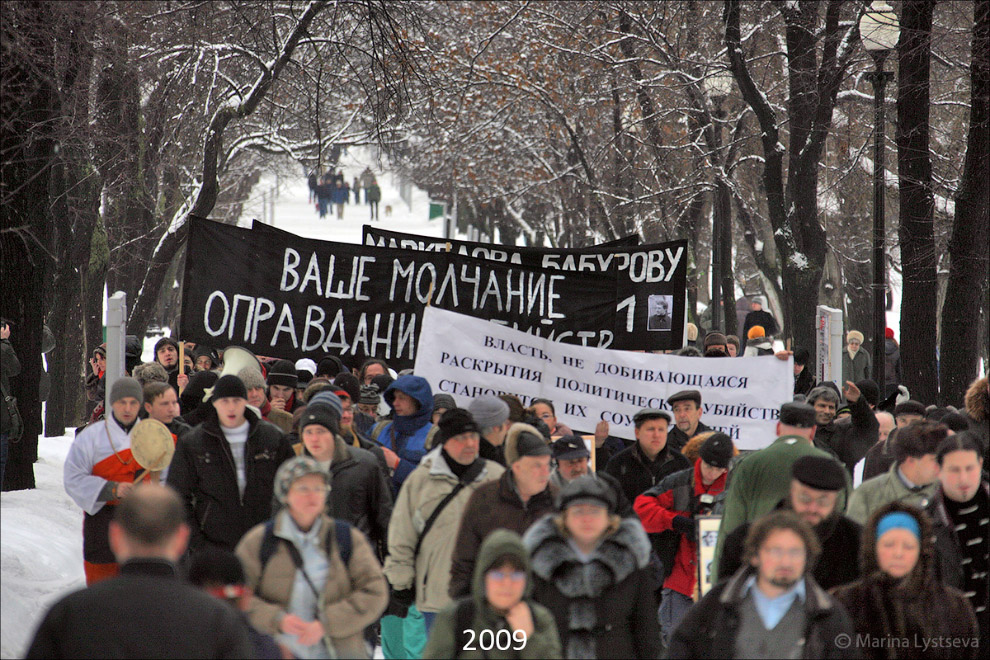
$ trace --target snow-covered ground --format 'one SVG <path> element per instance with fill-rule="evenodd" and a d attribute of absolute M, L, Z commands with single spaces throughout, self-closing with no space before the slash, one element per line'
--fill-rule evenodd
<path fill-rule="evenodd" d="M 37 625 L 49 606 L 68 592 L 85 586 L 82 555 L 82 512 L 63 490 L 62 468 L 74 435 L 39 439 L 39 461 L 35 466 L 36 490 L 4 492 L 0 497 L 0 658 L 23 657 Z M 308 186 L 300 167 L 298 178 L 289 180 L 283 177 L 263 176 L 246 207 L 240 224 L 248 225 L 252 218 L 261 218 L 261 191 L 270 192 L 277 179 L 280 183 L 273 214 L 275 226 L 305 236 L 342 242 L 360 242 L 362 227 L 370 218 L 367 205 L 346 204 L 343 221 L 338 221 L 333 214 L 321 220 L 308 200 Z M 400 198 L 398 178 L 379 169 L 366 150 L 352 150 L 341 158 L 341 167 L 349 182 L 369 165 L 376 173 L 383 197 L 380 206 L 380 226 L 387 229 L 433 236 L 443 236 L 442 219 L 428 220 L 429 201 L 425 192 L 412 188 L 410 205 Z M 152 360 L 154 345 L 160 335 L 145 338 L 143 359 Z M 393 207 L 391 217 L 385 218 L 385 205 Z"/>

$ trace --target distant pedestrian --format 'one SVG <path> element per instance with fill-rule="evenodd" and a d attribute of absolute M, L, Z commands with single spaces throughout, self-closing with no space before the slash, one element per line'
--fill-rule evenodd
<path fill-rule="evenodd" d="M 9 399 L 9 377 L 17 375 L 20 371 L 20 364 L 14 351 L 9 341 L 10 333 L 9 321 L 3 320 L 0 324 L 0 365 L 0 383 L 3 399 L 0 403 L 0 486 L 2 486 L 8 455 L 8 443 L 19 439 L 20 431 L 18 422 L 20 418 L 19 413 L 16 409 L 16 399 Z M 8 410 L 8 405 L 13 407 Z"/>
<path fill-rule="evenodd" d="M 778 334 L 779 330 L 778 324 L 771 313 L 762 309 L 765 305 L 765 299 L 761 296 L 754 296 L 750 305 L 751 310 L 746 316 L 743 326 L 741 338 L 743 342 L 742 347 L 744 350 L 748 345 L 748 334 L 751 328 L 758 325 L 764 328 L 764 336 L 768 338 Z"/>
<path fill-rule="evenodd" d="M 366 198 L 370 208 L 370 215 L 371 219 L 376 221 L 379 219 L 378 210 L 381 199 L 381 190 L 375 178 L 372 176 L 370 185 L 367 186 L 366 191 Z"/>
<path fill-rule="evenodd" d="M 888 397 L 896 392 L 903 379 L 899 345 L 895 338 L 893 329 L 886 327 L 885 334 L 885 363 L 884 398 Z"/>
<path fill-rule="evenodd" d="M 872 368 L 871 359 L 867 351 L 860 349 L 865 337 L 859 330 L 850 330 L 847 334 L 847 347 L 842 356 L 843 381 L 858 381 L 872 378 Z"/>

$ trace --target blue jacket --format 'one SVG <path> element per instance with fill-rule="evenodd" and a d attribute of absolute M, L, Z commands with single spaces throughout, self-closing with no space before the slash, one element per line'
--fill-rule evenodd
<path fill-rule="evenodd" d="M 420 461 L 427 452 L 426 441 L 432 426 L 433 394 L 429 384 L 424 378 L 412 375 L 405 375 L 392 382 L 384 393 L 384 399 L 394 412 L 395 391 L 400 391 L 415 399 L 419 404 L 419 408 L 414 415 L 404 416 L 394 415 L 393 421 L 382 427 L 372 440 L 381 445 L 392 449 L 399 456 L 400 461 L 392 476 L 393 487 L 396 494 L 406 478 L 418 465 Z"/>

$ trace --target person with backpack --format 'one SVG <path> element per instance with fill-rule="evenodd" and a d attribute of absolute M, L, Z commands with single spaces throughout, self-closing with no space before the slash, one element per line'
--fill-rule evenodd
<path fill-rule="evenodd" d="M 312 457 L 300 456 L 288 460 L 280 466 L 275 479 L 275 495 L 285 507 L 273 519 L 252 528 L 239 543 L 235 552 L 244 566 L 247 585 L 256 593 L 248 612 L 251 623 L 260 630 L 274 635 L 299 658 L 368 658 L 368 651 L 364 639 L 364 629 L 378 619 L 388 603 L 388 587 L 372 546 L 362 533 L 345 522 L 325 516 L 325 505 L 330 483 L 330 475 Z"/>
<path fill-rule="evenodd" d="M 479 550 L 474 568 L 470 594 L 450 604 L 437 614 L 426 646 L 421 657 L 425 659 L 471 658 L 563 658 L 555 620 L 551 612 L 531 599 L 533 580 L 528 554 L 519 535 L 509 530 L 497 529 L 487 537 Z"/>

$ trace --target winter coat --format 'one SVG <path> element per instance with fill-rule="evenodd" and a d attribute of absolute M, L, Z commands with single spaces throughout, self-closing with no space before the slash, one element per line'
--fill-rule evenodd
<path fill-rule="evenodd" d="M 893 453 L 893 447 L 895 442 L 898 429 L 894 427 L 888 435 L 887 440 L 874 444 L 867 452 L 864 459 L 864 466 L 862 480 L 865 481 L 872 478 L 886 473 L 895 461 L 895 457 Z"/>
<path fill-rule="evenodd" d="M 364 628 L 375 622 L 386 607 L 388 600 L 388 588 L 372 546 L 359 530 L 351 528 L 351 555 L 345 567 L 335 537 L 331 544 L 328 579 L 324 585 L 316 585 L 321 591 L 317 607 L 326 637 L 340 658 L 367 658 L 364 642 Z M 273 532 L 280 540 L 262 572 L 261 551 L 266 524 L 258 524 L 237 544 L 236 553 L 244 568 L 246 583 L 254 593 L 248 613 L 251 624 L 266 634 L 276 635 L 290 602 L 297 570 L 287 545 L 290 535 L 283 531 L 284 526 L 293 524 L 287 511 L 275 517 Z M 320 518 L 321 522 L 315 547 L 326 549 L 327 537 L 335 533 L 335 522 L 325 515 Z"/>
<path fill-rule="evenodd" d="M 815 383 L 814 377 L 811 372 L 809 365 L 805 365 L 805 367 L 798 376 L 795 377 L 793 393 L 796 395 L 801 394 L 807 396 L 814 387 Z"/>
<path fill-rule="evenodd" d="M 472 495 L 465 507 L 457 537 L 451 572 L 449 595 L 454 599 L 468 595 L 471 586 L 470 581 L 482 542 L 492 532 L 497 529 L 511 530 L 521 535 L 537 520 L 553 510 L 557 487 L 549 483 L 544 491 L 533 496 L 524 504 L 519 496 L 512 471 L 508 468 L 499 479 L 480 486 Z"/>
<path fill-rule="evenodd" d="M 740 626 L 740 608 L 748 593 L 745 586 L 755 569 L 748 566 L 733 575 L 729 580 L 718 583 L 693 607 L 689 610 L 673 634 L 667 656 L 672 659 L 716 658 L 737 658 L 735 646 Z M 806 597 L 803 603 L 806 620 L 804 632 L 799 657 L 808 659 L 857 658 L 860 653 L 841 642 L 853 634 L 853 624 L 844 607 L 821 588 L 810 575 L 805 574 Z"/>
<path fill-rule="evenodd" d="M 260 411 L 263 419 L 277 426 L 285 435 L 293 432 L 294 422 L 294 415 L 287 410 L 281 410 L 272 408 L 270 401 L 266 399 L 265 405 Z"/>
<path fill-rule="evenodd" d="M 215 412 L 201 424 L 179 438 L 166 481 L 185 502 L 191 531 L 190 548 L 193 553 L 210 545 L 232 550 L 247 531 L 270 517 L 275 473 L 282 462 L 295 454 L 288 440 L 276 426 L 260 419 L 249 409 L 244 412 L 249 424 L 248 438 L 244 447 L 246 482 L 243 498 L 239 493 L 235 464 L 230 447 L 224 436 Z"/>
<path fill-rule="evenodd" d="M 696 429 L 694 435 L 689 436 L 676 425 L 669 429 L 667 437 L 667 444 L 666 446 L 680 453 L 690 439 L 696 435 L 707 432 L 712 431 L 712 428 L 699 421 Z"/>
<path fill-rule="evenodd" d="M 130 559 L 122 565 L 120 575 L 64 597 L 50 609 L 38 628 L 25 657 L 32 658 L 244 658 L 255 657 L 246 622 L 238 611 L 203 591 L 185 583 L 174 564 L 163 559 L 142 559 Z"/>
<path fill-rule="evenodd" d="M 831 515 L 813 528 L 820 543 L 822 551 L 812 571 L 812 575 L 820 586 L 826 590 L 836 586 L 848 583 L 860 578 L 858 563 L 850 558 L 859 557 L 862 528 L 859 524 L 838 512 Z M 726 539 L 718 567 L 718 581 L 730 578 L 742 565 L 744 550 L 744 543 L 750 527 L 750 523 L 746 523 L 736 528 Z M 789 503 L 787 499 L 780 501 L 776 509 L 789 509 Z"/>
<path fill-rule="evenodd" d="M 360 530 L 377 547 L 387 544 L 388 524 L 392 514 L 393 500 L 387 477 L 376 457 L 370 451 L 347 445 L 340 436 L 336 436 L 334 452 L 330 463 L 331 483 L 331 492 L 326 501 L 327 515 L 337 519 L 345 520 Z M 293 446 L 297 454 L 310 455 L 301 442 Z M 273 512 L 282 508 L 276 503 L 273 507 Z"/>
<path fill-rule="evenodd" d="M 774 355 L 774 352 L 771 340 L 767 337 L 760 337 L 748 340 L 746 347 L 743 352 L 743 357 L 757 357 L 761 356 Z"/>
<path fill-rule="evenodd" d="M 774 509 L 780 500 L 789 495 L 792 468 L 795 461 L 802 456 L 813 455 L 835 458 L 826 452 L 813 446 L 806 438 L 798 436 L 781 436 L 766 448 L 752 453 L 737 462 L 728 477 L 725 509 L 720 525 L 715 559 L 712 568 L 712 573 L 718 575 L 718 562 L 726 539 L 733 530 L 741 524 L 750 522 Z M 843 511 L 848 497 L 843 491 L 836 503 L 837 511 Z"/>
<path fill-rule="evenodd" d="M 861 380 L 872 378 L 872 361 L 868 352 L 862 346 L 856 352 L 854 357 L 851 358 L 848 350 L 844 348 L 842 352 L 842 374 L 843 382 L 847 381 L 858 382 Z"/>
<path fill-rule="evenodd" d="M 990 453 L 988 449 L 990 445 L 990 398 L 987 391 L 989 379 L 985 376 L 971 383 L 964 398 L 966 411 L 970 424 L 970 430 L 976 433 L 981 439 L 983 446 L 985 465 L 990 461 Z"/>
<path fill-rule="evenodd" d="M 427 380 L 413 375 L 405 375 L 392 382 L 382 396 L 394 413 L 393 403 L 396 391 L 400 391 L 416 400 L 420 406 L 415 414 L 407 416 L 396 415 L 373 436 L 371 440 L 394 451 L 401 460 L 392 475 L 393 491 L 397 493 L 403 482 L 417 466 L 428 450 L 427 445 L 427 437 L 432 427 L 433 395 Z"/>
<path fill-rule="evenodd" d="M 826 425 L 817 427 L 814 439 L 815 446 L 832 454 L 845 465 L 847 472 L 852 475 L 856 465 L 867 453 L 870 448 L 877 443 L 879 435 L 879 424 L 874 413 L 863 395 L 854 403 L 850 404 L 851 413 L 850 417 L 833 421 Z"/>
<path fill-rule="evenodd" d="M 21 366 L 9 339 L 0 340 L 0 384 L 3 396 L 11 395 L 9 378 L 20 373 Z M 0 433 L 6 434 L 10 432 L 12 423 L 5 401 L 0 401 Z"/>
<path fill-rule="evenodd" d="M 653 461 L 649 460 L 641 448 L 640 443 L 636 442 L 610 459 L 604 469 L 621 483 L 625 495 L 629 502 L 634 502 L 637 496 L 656 485 L 667 476 L 691 466 L 690 462 L 680 453 L 667 445 L 661 451 Z"/>
<path fill-rule="evenodd" d="M 374 183 L 366 187 L 366 196 L 367 202 L 372 203 L 372 202 L 376 203 L 380 202 L 381 198 L 381 189 L 377 183 Z"/>
<path fill-rule="evenodd" d="M 930 519 L 916 508 L 900 502 L 891 502 L 875 510 L 864 530 L 860 561 L 863 578 L 853 583 L 833 589 L 833 596 L 846 607 L 855 624 L 854 639 L 891 640 L 907 640 L 908 648 L 891 645 L 864 648 L 861 653 L 868 658 L 975 658 L 979 656 L 977 623 L 969 603 L 961 592 L 938 581 L 935 570 L 936 552 Z M 918 521 L 921 532 L 921 548 L 918 562 L 912 572 L 900 579 L 895 579 L 879 569 L 876 554 L 876 524 L 882 516 L 895 511 L 908 513 Z M 924 642 L 954 639 L 970 642 L 964 646 L 933 645 L 926 648 Z"/>
<path fill-rule="evenodd" d="M 743 325 L 743 329 L 740 338 L 743 349 L 749 345 L 748 336 L 749 330 L 757 325 L 763 327 L 767 338 L 778 334 L 779 330 L 775 319 L 771 313 L 762 309 L 758 311 L 752 311 L 747 314 Z"/>
<path fill-rule="evenodd" d="M 420 611 L 437 612 L 450 602 L 448 594 L 454 545 L 464 508 L 474 491 L 484 483 L 499 478 L 505 470 L 498 464 L 479 458 L 465 476 L 467 484 L 445 507 L 428 532 L 420 547 L 418 555 L 414 553 L 421 532 L 434 509 L 460 483 L 441 454 L 443 446 L 438 446 L 425 456 L 418 467 L 410 474 L 399 493 L 389 525 L 388 540 L 389 555 L 385 563 L 385 574 L 392 588 L 397 591 L 415 589 L 417 607 Z"/>
<path fill-rule="evenodd" d="M 913 493 L 903 482 L 897 473 L 899 466 L 895 461 L 886 473 L 862 482 L 850 497 L 846 515 L 860 524 L 865 524 L 872 513 L 884 505 L 894 501 L 898 501 L 922 508 L 926 508 L 933 497 L 938 484 L 938 480 Z"/>
<path fill-rule="evenodd" d="M 581 561 L 558 522 L 558 516 L 549 514 L 533 525 L 523 538 L 530 553 L 534 577 L 534 599 L 553 612 L 565 657 L 574 659 L 591 658 L 658 658 L 660 651 L 654 571 L 650 565 L 650 543 L 637 518 L 626 518 L 609 531 L 586 565 Z"/>
<path fill-rule="evenodd" d="M 702 459 L 697 458 L 694 467 L 676 473 L 666 478 L 657 486 L 647 491 L 636 499 L 634 506 L 646 532 L 653 534 L 661 533 L 674 536 L 676 544 L 676 554 L 668 552 L 659 555 L 664 567 L 665 579 L 663 586 L 689 597 L 693 596 L 697 578 L 697 540 L 673 529 L 672 522 L 677 515 L 692 518 L 698 515 L 721 514 L 724 504 L 724 491 L 727 472 L 706 487 L 703 483 L 701 473 Z M 700 502 L 703 495 L 711 496 L 714 501 L 707 503 Z"/>
<path fill-rule="evenodd" d="M 896 390 L 897 386 L 900 385 L 903 379 L 899 346 L 895 339 L 885 338 L 885 393 L 888 395 Z"/>
<path fill-rule="evenodd" d="M 528 552 L 517 534 L 506 530 L 494 530 L 481 545 L 473 571 L 470 595 L 447 606 L 437 614 L 432 625 L 428 642 L 421 655 L 424 659 L 472 658 L 518 658 L 523 659 L 562 658 L 561 645 L 554 617 L 545 607 L 532 600 L 533 579 Z M 498 560 L 507 556 L 515 557 L 525 568 L 527 582 L 523 597 L 530 609 L 534 626 L 533 634 L 527 636 L 524 646 L 517 643 L 511 643 L 508 650 L 496 648 L 485 651 L 481 645 L 480 635 L 485 629 L 498 635 L 499 630 L 512 631 L 505 618 L 490 606 L 486 598 L 485 576 Z M 458 611 L 459 603 L 470 599 L 473 612 L 469 629 L 476 633 L 473 637 L 464 635 L 458 624 Z M 461 647 L 471 645 L 473 651 Z"/>

